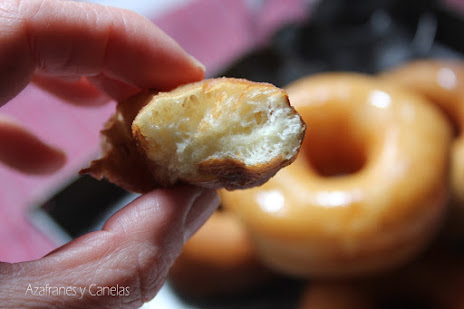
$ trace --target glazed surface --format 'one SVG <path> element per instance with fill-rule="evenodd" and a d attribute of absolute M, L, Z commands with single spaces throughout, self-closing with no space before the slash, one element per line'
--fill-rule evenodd
<path fill-rule="evenodd" d="M 428 243 L 439 226 L 445 211 L 447 168 L 451 130 L 445 118 L 418 96 L 383 84 L 370 77 L 347 73 L 330 73 L 299 80 L 287 87 L 290 101 L 308 125 L 308 130 L 298 159 L 261 187 L 234 193 L 220 192 L 224 206 L 233 210 L 242 218 L 251 232 L 260 257 L 268 266 L 288 274 L 302 277 L 315 276 L 349 276 L 386 270 L 404 262 L 418 254 Z"/>

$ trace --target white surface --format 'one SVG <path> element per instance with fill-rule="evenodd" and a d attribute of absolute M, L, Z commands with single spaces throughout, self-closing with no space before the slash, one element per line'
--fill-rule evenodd
<path fill-rule="evenodd" d="M 142 306 L 141 309 L 198 309 L 198 307 L 193 307 L 182 302 L 176 295 L 169 285 L 165 284 L 154 299 L 147 303 Z"/>
<path fill-rule="evenodd" d="M 146 17 L 151 18 L 159 16 L 169 11 L 186 4 L 194 0 L 129 0 L 80 0 L 86 2 L 92 2 L 110 6 L 123 8 L 131 10 L 136 12 Z"/>

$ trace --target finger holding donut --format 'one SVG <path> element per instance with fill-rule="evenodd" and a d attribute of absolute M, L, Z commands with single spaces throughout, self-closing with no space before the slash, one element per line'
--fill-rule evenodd
<path fill-rule="evenodd" d="M 445 118 L 418 96 L 386 86 L 370 77 L 354 74 L 331 73 L 302 79 L 291 84 L 286 89 L 292 104 L 308 125 L 308 131 L 297 160 L 261 187 L 239 192 L 220 191 L 223 206 L 236 212 L 245 223 L 251 234 L 259 256 L 267 266 L 285 274 L 301 277 L 349 277 L 389 270 L 415 257 L 425 248 L 441 225 L 447 197 L 446 181 L 451 130 Z"/>

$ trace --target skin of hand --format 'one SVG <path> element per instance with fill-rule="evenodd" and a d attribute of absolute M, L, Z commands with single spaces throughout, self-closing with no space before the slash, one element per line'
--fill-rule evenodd
<path fill-rule="evenodd" d="M 148 20 L 130 11 L 82 2 L 55 0 L 2 0 L 0 5 L 0 106 L 5 104 L 31 82 L 61 97 L 70 99 L 72 104 L 89 105 L 99 104 L 112 98 L 117 100 L 125 98 L 142 89 L 170 89 L 180 84 L 201 80 L 204 76 L 204 67 L 189 55 L 170 38 Z M 137 308 L 154 297 L 165 281 L 168 271 L 186 241 L 207 219 L 220 203 L 215 191 L 184 185 L 174 188 L 155 190 L 140 197 L 116 213 L 107 221 L 102 230 L 86 234 L 55 250 L 39 260 L 19 263 L 0 263 L 0 307 L 9 308 Z M 45 143 L 13 120 L 0 116 L 0 161 L 10 167 L 29 174 L 45 174 L 54 172 L 66 162 L 62 151 Z M 52 289 L 63 288 L 58 296 L 53 295 Z M 114 288 L 120 292 L 115 297 Z"/>

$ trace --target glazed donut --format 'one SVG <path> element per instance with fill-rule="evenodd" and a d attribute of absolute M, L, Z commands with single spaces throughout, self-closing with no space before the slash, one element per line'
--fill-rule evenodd
<path fill-rule="evenodd" d="M 438 255 L 428 255 L 392 273 L 378 277 L 354 281 L 320 281 L 309 283 L 304 287 L 297 309 L 352 309 L 401 308 L 422 308 L 459 309 L 464 308 L 464 264 L 462 256 L 442 252 Z"/>
<path fill-rule="evenodd" d="M 286 87 L 290 100 L 308 125 L 308 131 L 297 160 L 261 187 L 239 192 L 220 192 L 223 206 L 238 214 L 249 230 L 260 257 L 267 266 L 282 273 L 302 277 L 334 276 L 354 276 L 391 269 L 416 256 L 429 242 L 442 222 L 447 197 L 446 182 L 451 129 L 446 120 L 435 108 L 416 95 L 385 86 L 374 78 L 350 73 L 328 73 L 299 80 Z"/>
<path fill-rule="evenodd" d="M 211 217 L 184 246 L 183 250 L 171 269 L 169 275 L 169 280 L 174 289 L 181 295 L 197 298 L 230 296 L 256 289 L 271 281 L 276 276 L 259 262 L 246 232 L 242 224 L 232 213 L 225 211 L 216 211 Z"/>
<path fill-rule="evenodd" d="M 456 232 L 460 228 L 462 234 L 464 230 L 463 226 L 464 222 L 464 117 L 464 62 L 456 60 L 417 60 L 400 66 L 399 66 L 381 74 L 380 78 L 384 81 L 397 84 L 417 92 L 439 107 L 448 117 L 454 128 L 455 134 L 451 152 L 451 170 L 450 175 L 451 197 L 451 219 L 453 223 L 451 228 Z"/>

